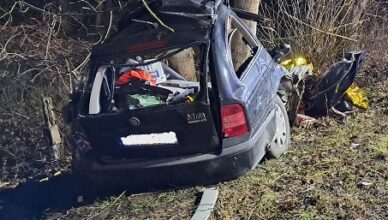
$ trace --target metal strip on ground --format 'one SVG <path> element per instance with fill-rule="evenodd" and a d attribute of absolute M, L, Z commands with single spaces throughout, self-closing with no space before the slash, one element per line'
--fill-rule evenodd
<path fill-rule="evenodd" d="M 192 220 L 207 220 L 210 216 L 210 215 L 213 210 L 218 197 L 218 190 L 215 188 L 209 188 L 204 190 L 201 200 L 194 214 L 191 219 Z"/>

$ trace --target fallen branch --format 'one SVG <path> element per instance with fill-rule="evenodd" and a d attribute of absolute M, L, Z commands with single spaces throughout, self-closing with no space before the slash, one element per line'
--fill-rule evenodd
<path fill-rule="evenodd" d="M 95 215 L 88 218 L 86 219 L 88 220 L 97 219 L 101 219 L 101 215 L 105 212 L 107 211 L 118 201 L 125 195 L 126 191 L 123 191 L 118 197 L 103 210 Z"/>

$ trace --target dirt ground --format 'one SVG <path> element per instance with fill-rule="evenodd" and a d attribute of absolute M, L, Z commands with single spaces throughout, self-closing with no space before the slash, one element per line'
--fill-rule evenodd
<path fill-rule="evenodd" d="M 310 128 L 294 128 L 292 132 L 292 146 L 288 153 L 278 159 L 264 161 L 254 170 L 238 179 L 222 183 L 216 185 L 220 193 L 215 209 L 212 214 L 212 219 L 384 219 L 388 219 L 388 65 L 381 67 L 367 65 L 357 78 L 358 84 L 367 90 L 371 105 L 368 111 L 359 111 L 353 114 L 344 125 L 331 117 L 320 119 L 321 125 Z M 64 165 L 43 163 L 42 173 L 37 166 L 21 167 L 21 176 L 16 172 L 3 172 L 0 181 L 0 219 L 170 219 L 189 219 L 195 210 L 204 187 L 197 187 L 181 189 L 171 189 L 167 191 L 135 194 L 125 193 L 105 198 L 88 197 L 84 193 L 82 184 L 67 171 Z M 53 173 L 61 169 L 61 175 L 53 177 Z M 48 181 L 40 181 L 46 177 L 50 177 Z M 10 169 L 3 165 L 3 170 Z M 66 165 L 66 161 L 61 162 Z"/>

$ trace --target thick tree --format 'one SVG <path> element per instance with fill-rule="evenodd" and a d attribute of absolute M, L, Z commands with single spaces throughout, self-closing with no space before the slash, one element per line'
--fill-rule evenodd
<path fill-rule="evenodd" d="M 188 49 L 181 52 L 170 58 L 169 61 L 170 66 L 178 72 L 182 74 L 186 79 L 191 80 L 196 80 L 196 74 L 194 64 L 194 53 L 192 49 Z M 233 39 L 232 46 L 232 53 L 234 58 L 233 61 L 235 68 L 239 66 L 246 60 L 250 53 L 242 40 L 242 38 L 237 36 Z M 241 9 L 257 14 L 258 10 L 261 0 L 235 0 L 232 2 L 233 7 Z M 246 21 L 247 25 L 252 32 L 256 34 L 256 22 Z"/>
<path fill-rule="evenodd" d="M 173 56 L 168 59 L 169 63 L 169 66 L 179 73 L 186 79 L 191 81 L 195 81 L 197 80 L 195 66 L 194 57 L 194 53 L 193 49 L 189 48 Z"/>
<path fill-rule="evenodd" d="M 236 38 L 235 36 L 232 40 L 231 49 L 233 59 L 233 63 L 235 67 L 235 69 L 238 69 L 244 61 L 246 61 L 249 56 L 250 56 L 250 52 L 245 45 L 245 43 L 243 42 L 241 34 L 238 32 L 236 32 Z M 261 0 L 234 0 L 233 3 L 233 7 L 241 9 L 252 13 L 257 14 Z M 249 21 L 245 21 L 245 24 L 248 26 L 252 33 L 256 34 L 257 25 L 256 22 Z"/>

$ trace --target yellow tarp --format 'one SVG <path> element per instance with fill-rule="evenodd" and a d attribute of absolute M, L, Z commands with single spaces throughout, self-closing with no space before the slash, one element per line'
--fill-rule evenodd
<path fill-rule="evenodd" d="M 365 110 L 367 110 L 369 106 L 369 101 L 365 93 L 362 89 L 358 87 L 354 84 L 352 84 L 352 85 L 345 93 L 346 98 L 356 107 Z"/>
<path fill-rule="evenodd" d="M 308 67 L 311 71 L 311 72 L 313 71 L 313 67 L 312 63 L 308 63 L 307 59 L 303 57 L 297 57 L 297 58 L 286 60 L 281 63 L 282 66 L 288 69 L 292 69 L 294 67 L 304 65 L 308 66 Z"/>

